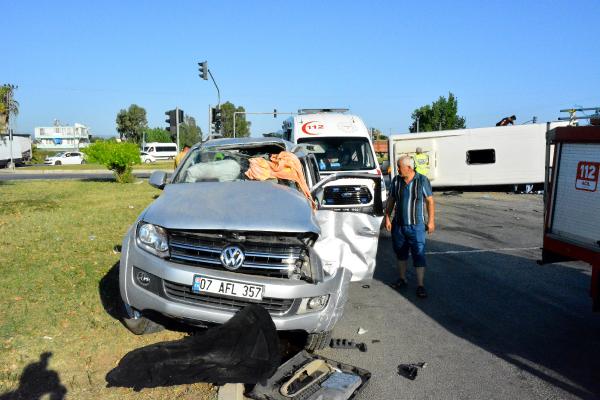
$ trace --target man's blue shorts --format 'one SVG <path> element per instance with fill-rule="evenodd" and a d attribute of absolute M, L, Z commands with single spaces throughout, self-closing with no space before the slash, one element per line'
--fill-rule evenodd
<path fill-rule="evenodd" d="M 398 259 L 403 261 L 408 259 L 409 253 L 409 249 L 412 255 L 414 267 L 426 267 L 425 251 L 426 235 L 425 224 L 406 225 L 402 225 L 394 223 L 392 226 L 392 235 L 393 247 Z"/>

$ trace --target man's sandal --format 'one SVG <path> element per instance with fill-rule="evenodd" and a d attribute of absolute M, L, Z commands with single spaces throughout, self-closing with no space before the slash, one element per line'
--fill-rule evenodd
<path fill-rule="evenodd" d="M 392 288 L 397 289 L 401 289 L 407 286 L 407 282 L 406 279 L 399 278 L 395 283 L 394 283 L 390 285 Z"/>

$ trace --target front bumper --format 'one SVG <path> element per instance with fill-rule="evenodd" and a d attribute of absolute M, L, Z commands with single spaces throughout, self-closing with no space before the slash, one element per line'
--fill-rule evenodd
<path fill-rule="evenodd" d="M 333 276 L 321 283 L 313 284 L 302 281 L 243 274 L 228 271 L 210 270 L 195 266 L 176 263 L 154 256 L 139 248 L 135 243 L 134 232 L 132 228 L 124 240 L 120 264 L 119 280 L 121 295 L 124 301 L 133 308 L 142 311 L 155 311 L 172 318 L 190 322 L 223 324 L 231 318 L 238 310 L 221 306 L 198 304 L 192 304 L 175 299 L 164 294 L 165 285 L 182 285 L 191 286 L 194 275 L 199 274 L 203 276 L 264 286 L 263 298 L 279 301 L 291 300 L 292 304 L 286 312 L 270 312 L 277 330 L 300 330 L 310 333 L 331 330 L 341 316 L 348 294 L 348 287 L 351 276 L 350 271 L 341 267 Z M 317 312 L 297 313 L 301 299 L 318 296 L 330 294 L 327 306 L 322 310 Z M 158 290 L 152 291 L 142 287 L 134 280 L 134 267 L 154 275 L 161 279 Z"/>

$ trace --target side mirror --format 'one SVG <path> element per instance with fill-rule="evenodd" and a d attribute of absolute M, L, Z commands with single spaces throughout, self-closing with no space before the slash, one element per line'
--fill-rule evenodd
<path fill-rule="evenodd" d="M 163 171 L 154 171 L 151 175 L 149 179 L 149 184 L 152 186 L 162 190 L 165 186 L 167 182 L 167 173 Z"/>

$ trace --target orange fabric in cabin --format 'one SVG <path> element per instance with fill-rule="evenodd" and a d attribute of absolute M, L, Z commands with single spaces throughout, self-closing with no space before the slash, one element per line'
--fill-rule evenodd
<path fill-rule="evenodd" d="M 274 178 L 290 180 L 296 182 L 305 196 L 310 202 L 314 209 L 315 205 L 311 197 L 309 188 L 308 188 L 300 161 L 297 156 L 292 153 L 283 151 L 277 154 L 272 154 L 269 161 L 259 157 L 249 158 L 250 167 L 244 174 L 249 178 L 255 180 L 265 180 Z"/>

